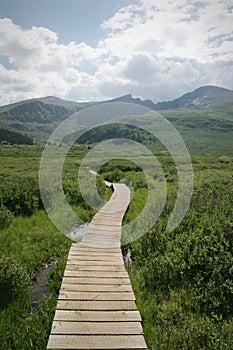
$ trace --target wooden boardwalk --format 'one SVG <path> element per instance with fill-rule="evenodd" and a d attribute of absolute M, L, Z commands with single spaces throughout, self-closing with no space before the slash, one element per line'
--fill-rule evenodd
<path fill-rule="evenodd" d="M 140 314 L 135 305 L 135 299 L 127 272 L 126 272 L 120 246 L 122 220 L 130 200 L 130 193 L 128 187 L 123 184 L 114 184 L 114 192 L 110 200 L 94 217 L 81 242 L 72 244 L 69 254 L 65 271 L 59 295 L 57 306 L 47 347 L 48 350 L 63 349 L 147 349 L 142 330 Z"/>

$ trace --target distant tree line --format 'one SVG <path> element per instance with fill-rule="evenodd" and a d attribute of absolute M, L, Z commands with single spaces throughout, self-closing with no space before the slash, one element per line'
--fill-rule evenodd
<path fill-rule="evenodd" d="M 33 139 L 18 132 L 9 131 L 9 130 L 2 128 L 0 128 L 0 141 L 1 143 L 18 144 L 18 145 L 20 144 L 33 145 Z"/>
<path fill-rule="evenodd" d="M 142 129 L 132 125 L 122 124 L 112 124 L 108 125 L 102 125 L 94 128 L 88 131 L 78 138 L 77 143 L 84 144 L 90 144 L 100 142 L 105 140 L 119 138 L 123 138 L 136 141 L 140 143 L 142 142 L 147 143 L 156 142 L 156 139 L 148 132 Z"/>

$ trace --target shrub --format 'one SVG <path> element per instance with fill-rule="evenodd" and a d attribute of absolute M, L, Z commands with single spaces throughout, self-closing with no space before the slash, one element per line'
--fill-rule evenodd
<path fill-rule="evenodd" d="M 5 180 L 1 183 L 0 188 L 0 204 L 4 205 L 6 208 L 16 215 L 31 215 L 34 211 L 42 206 L 40 196 L 39 187 L 37 182 L 33 178 L 29 178 L 25 177 L 26 178 L 9 178 Z"/>
<path fill-rule="evenodd" d="M 0 229 L 2 229 L 8 227 L 10 225 L 13 218 L 13 215 L 10 210 L 9 210 L 3 205 L 1 205 L 0 208 Z"/>
<path fill-rule="evenodd" d="M 22 293 L 24 293 L 28 286 L 30 282 L 30 274 L 26 271 L 25 267 L 18 262 L 12 257 L 3 255 L 0 259 L 0 308 L 4 308 L 12 299 L 14 296 L 18 296 Z"/>

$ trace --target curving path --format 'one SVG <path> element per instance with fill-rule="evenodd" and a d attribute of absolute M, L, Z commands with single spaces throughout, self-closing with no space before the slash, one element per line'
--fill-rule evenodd
<path fill-rule="evenodd" d="M 110 200 L 94 217 L 81 242 L 72 244 L 68 257 L 67 263 L 61 287 L 53 323 L 47 347 L 48 350 L 63 349 L 147 349 L 142 330 L 140 314 L 136 307 L 134 294 L 125 268 L 120 246 L 122 220 L 130 201 L 130 190 L 125 184 L 113 184 L 114 192 Z M 112 184 L 106 182 L 107 186 Z"/>

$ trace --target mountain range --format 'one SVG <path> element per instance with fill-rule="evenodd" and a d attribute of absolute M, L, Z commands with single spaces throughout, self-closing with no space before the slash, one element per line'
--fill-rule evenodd
<path fill-rule="evenodd" d="M 133 98 L 131 94 L 126 95 L 112 100 L 110 101 L 117 102 L 122 102 L 135 103 L 149 108 L 155 110 L 168 110 L 180 108 L 193 108 L 208 107 L 221 104 L 233 104 L 233 90 L 229 90 L 227 89 L 214 86 L 203 86 L 191 92 L 187 93 L 176 99 L 171 101 L 165 102 L 159 102 L 155 104 L 150 100 L 142 100 L 138 98 Z"/>
<path fill-rule="evenodd" d="M 170 121 L 171 121 L 181 134 L 183 134 L 186 142 L 193 138 L 191 148 L 198 149 L 198 147 L 193 147 L 200 136 L 208 141 L 212 142 L 217 136 L 219 144 L 225 143 L 233 139 L 233 91 L 223 88 L 215 86 L 203 86 L 193 91 L 189 92 L 174 100 L 165 102 L 154 103 L 150 100 L 142 100 L 139 98 L 133 98 L 131 94 L 119 97 L 108 101 L 88 102 L 81 102 L 67 101 L 51 96 L 40 98 L 31 99 L 0 107 L 0 127 L 13 132 L 18 132 L 31 137 L 37 142 L 46 141 L 53 130 L 65 119 L 74 113 L 86 107 L 94 105 L 98 103 L 117 102 L 122 102 L 138 104 L 151 109 L 159 111 Z M 232 143 L 228 143 L 224 147 L 224 153 L 232 153 L 232 151 L 226 152 L 227 148 L 232 148 Z M 208 150 L 212 147 L 207 147 Z"/>

